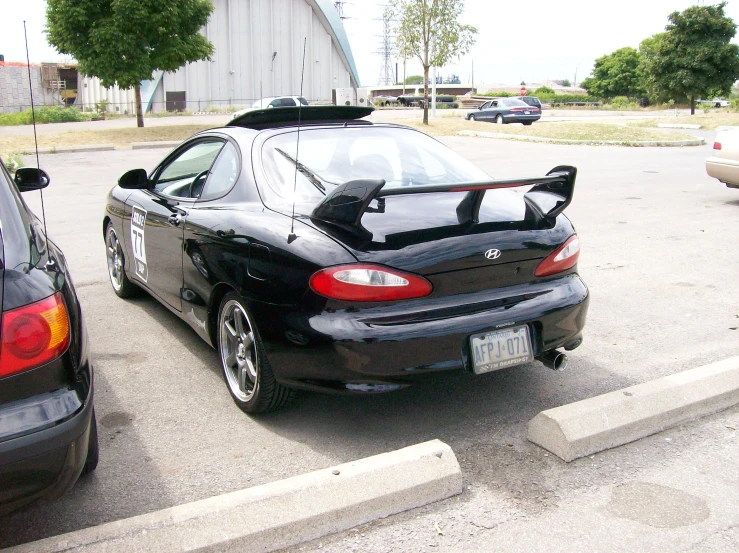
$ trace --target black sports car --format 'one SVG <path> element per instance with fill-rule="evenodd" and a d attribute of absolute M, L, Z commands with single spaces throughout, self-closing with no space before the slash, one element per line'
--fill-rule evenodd
<path fill-rule="evenodd" d="M 201 337 L 219 351 L 225 378 L 234 401 L 247 413 L 283 407 L 295 389 L 352 392 L 383 392 L 407 386 L 416 374 L 461 368 L 479 374 L 540 359 L 553 368 L 562 368 L 567 359 L 556 348 L 574 349 L 581 343 L 589 293 L 576 271 L 580 243 L 571 223 L 562 213 L 572 199 L 576 169 L 560 166 L 540 178 L 496 181 L 428 135 L 406 127 L 361 120 L 372 108 L 312 106 L 253 111 L 220 128 L 198 133 L 170 153 L 150 174 L 141 168 L 124 174 L 110 193 L 102 228 L 106 242 L 110 277 L 115 293 L 124 298 L 142 287 L 192 326 Z M 507 188 L 531 186 L 525 195 Z"/>
<path fill-rule="evenodd" d="M 49 179 L 45 172 L 30 168 L 18 169 L 13 183 L 0 159 L 0 310 L 2 342 L 0 346 L 0 515 L 38 498 L 52 498 L 60 495 L 73 485 L 80 475 L 95 470 L 98 460 L 98 439 L 93 404 L 93 371 L 87 352 L 87 337 L 80 307 L 63 254 L 46 236 L 44 226 L 30 211 L 18 192 L 37 190 L 48 185 Z"/>

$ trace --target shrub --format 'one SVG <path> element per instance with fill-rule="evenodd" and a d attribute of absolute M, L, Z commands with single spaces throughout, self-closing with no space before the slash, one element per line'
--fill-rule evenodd
<path fill-rule="evenodd" d="M 4 162 L 7 169 L 10 173 L 14 173 L 17 169 L 23 167 L 23 163 L 20 155 L 14 153 L 10 153 L 6 158 Z"/>
<path fill-rule="evenodd" d="M 554 90 L 547 86 L 541 86 L 534 91 L 534 95 L 536 96 L 547 95 L 553 95 L 555 94 Z"/>
<path fill-rule="evenodd" d="M 623 108 L 628 106 L 630 102 L 628 98 L 624 96 L 616 96 L 618 97 L 614 97 L 611 101 L 611 104 L 613 108 L 618 109 Z"/>
<path fill-rule="evenodd" d="M 42 106 L 35 109 L 35 115 L 36 123 L 43 124 L 43 123 L 76 122 L 83 121 L 87 119 L 78 108 L 66 108 L 59 106 Z M 30 109 L 19 112 L 8 114 L 0 114 L 0 125 L 4 126 L 17 125 L 28 125 L 33 123 L 33 118 L 32 111 Z"/>

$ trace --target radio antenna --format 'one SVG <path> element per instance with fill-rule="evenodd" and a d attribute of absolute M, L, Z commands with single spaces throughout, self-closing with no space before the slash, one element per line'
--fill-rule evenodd
<path fill-rule="evenodd" d="M 38 144 L 36 128 L 35 109 L 33 95 L 33 89 L 31 77 L 31 68 L 28 46 L 26 26 L 26 20 L 23 21 L 24 29 L 25 46 L 27 57 L 27 65 L 32 116 L 37 167 L 39 171 L 38 177 L 41 181 Z M 45 240 L 48 240 L 48 235 L 46 225 L 45 210 L 43 194 L 43 189 L 39 189 L 41 200 L 41 207 L 44 230 Z"/>
<path fill-rule="evenodd" d="M 301 77 L 300 96 L 298 102 L 298 123 L 296 143 L 295 171 L 294 176 L 294 184 L 291 227 L 291 231 L 288 237 L 288 243 L 292 243 L 297 237 L 294 232 L 295 212 L 296 191 L 297 185 L 297 178 L 299 163 L 299 143 L 301 123 L 303 89 L 305 65 L 305 60 L 307 37 L 304 37 L 304 48 L 303 53 Z"/>

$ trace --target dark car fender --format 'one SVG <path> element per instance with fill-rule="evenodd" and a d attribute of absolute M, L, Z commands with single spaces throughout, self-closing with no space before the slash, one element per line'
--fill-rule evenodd
<path fill-rule="evenodd" d="M 297 237 L 289 243 L 288 238 L 292 226 L 290 217 L 265 208 L 256 202 L 233 205 L 228 209 L 221 205 L 200 206 L 192 210 L 185 225 L 183 266 L 182 317 L 210 344 L 215 346 L 218 311 L 222 298 L 230 291 L 235 291 L 243 297 L 252 311 L 261 334 L 266 341 L 285 333 L 275 316 L 277 306 L 296 305 L 308 290 L 309 277 L 322 267 L 358 261 L 346 249 L 321 232 L 296 220 L 294 231 Z"/>

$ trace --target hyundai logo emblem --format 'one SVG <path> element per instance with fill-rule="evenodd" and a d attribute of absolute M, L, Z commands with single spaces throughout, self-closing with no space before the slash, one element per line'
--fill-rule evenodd
<path fill-rule="evenodd" d="M 490 249 L 485 252 L 485 257 L 490 260 L 494 260 L 500 257 L 502 255 L 501 254 L 500 250 L 496 249 Z"/>

